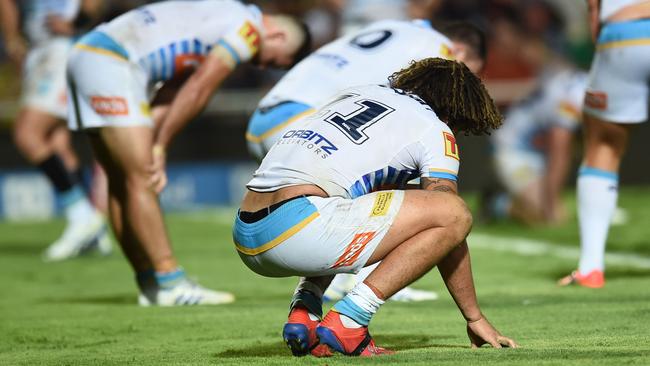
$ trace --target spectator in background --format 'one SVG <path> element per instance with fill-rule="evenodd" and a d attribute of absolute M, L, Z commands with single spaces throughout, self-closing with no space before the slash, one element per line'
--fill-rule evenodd
<path fill-rule="evenodd" d="M 78 26 L 82 20 L 98 17 L 101 6 L 101 0 L 67 0 L 63 1 L 41 0 L 24 1 L 26 13 L 23 29 L 28 41 L 23 38 L 21 30 L 18 2 L 13 0 L 0 0 L 0 26 L 8 56 L 23 71 L 22 106 L 14 126 L 14 136 L 16 145 L 25 158 L 47 176 L 55 188 L 63 204 L 67 225 L 61 237 L 49 246 L 42 256 L 47 261 L 62 260 L 76 256 L 91 249 L 97 249 L 103 254 L 109 254 L 111 247 L 104 218 L 90 202 L 82 186 L 79 161 L 70 143 L 70 134 L 65 125 L 67 115 L 65 85 L 65 65 L 68 53 L 72 45 L 72 38 L 79 30 Z"/>

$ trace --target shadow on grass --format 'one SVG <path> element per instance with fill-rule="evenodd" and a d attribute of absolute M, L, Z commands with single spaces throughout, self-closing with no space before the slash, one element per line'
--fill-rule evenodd
<path fill-rule="evenodd" d="M 40 301 L 43 303 L 73 304 L 85 304 L 108 305 L 124 305 L 135 306 L 137 303 L 137 297 L 132 293 L 127 294 L 104 295 L 94 296 L 83 296 L 75 297 L 53 298 L 45 298 Z"/>
<path fill-rule="evenodd" d="M 41 253 L 46 247 L 48 243 L 18 243 L 8 244 L 4 243 L 0 245 L 0 256 L 34 256 L 40 258 Z"/>
<path fill-rule="evenodd" d="M 433 343 L 434 340 L 448 339 L 448 336 L 433 336 L 420 334 L 416 335 L 396 334 L 392 335 L 379 335 L 375 337 L 378 345 L 397 351 L 402 351 L 416 349 L 439 348 L 470 348 L 467 346 L 453 344 Z M 229 349 L 219 353 L 214 354 L 214 358 L 256 358 L 276 356 L 291 356 L 291 352 L 287 348 L 285 344 L 281 342 L 274 342 L 270 343 L 259 343 L 255 345 L 244 348 L 236 349 Z"/>

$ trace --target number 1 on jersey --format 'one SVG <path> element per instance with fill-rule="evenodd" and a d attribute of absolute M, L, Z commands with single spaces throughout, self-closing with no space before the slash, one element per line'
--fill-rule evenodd
<path fill-rule="evenodd" d="M 329 115 L 324 120 L 337 128 L 356 144 L 361 144 L 370 138 L 363 132 L 364 130 L 395 110 L 387 105 L 369 99 L 365 99 L 355 102 L 360 108 L 346 115 L 336 112 Z"/>

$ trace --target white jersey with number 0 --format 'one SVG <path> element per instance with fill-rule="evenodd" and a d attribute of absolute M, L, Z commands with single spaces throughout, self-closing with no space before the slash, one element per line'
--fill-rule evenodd
<path fill-rule="evenodd" d="M 432 57 L 451 58 L 451 42 L 447 37 L 436 31 L 425 21 L 407 21 L 385 20 L 373 23 L 357 32 L 340 38 L 319 49 L 291 69 L 261 101 L 259 107 L 264 108 L 285 101 L 293 101 L 316 107 L 341 90 L 355 85 L 376 84 L 387 84 L 387 78 L 393 73 L 407 66 L 411 61 Z"/>
<path fill-rule="evenodd" d="M 408 181 L 417 177 L 426 177 L 456 180 L 459 166 L 458 150 L 453 133 L 420 98 L 385 86 L 369 85 L 344 90 L 316 113 L 295 123 L 271 149 L 247 186 L 252 191 L 267 192 L 294 185 L 311 184 L 319 186 L 331 197 L 355 198 L 377 190 L 403 188 Z"/>

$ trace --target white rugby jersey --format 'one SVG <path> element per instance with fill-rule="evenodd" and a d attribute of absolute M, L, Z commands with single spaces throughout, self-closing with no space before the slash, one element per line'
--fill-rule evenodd
<path fill-rule="evenodd" d="M 203 0 L 201 1 L 167 1 L 139 7 L 120 16 L 108 23 L 99 26 L 97 30 L 106 34 L 124 48 L 130 60 L 139 64 L 147 70 L 151 81 L 167 80 L 184 69 L 197 66 L 217 43 L 228 50 L 237 63 L 249 61 L 258 52 L 262 28 L 262 15 L 258 8 L 252 5 L 245 5 L 233 0 Z"/>
<path fill-rule="evenodd" d="M 499 147 L 509 147 L 530 150 L 536 150 L 540 147 L 535 146 L 535 137 L 546 132 L 549 128 L 557 126 L 573 130 L 579 126 L 581 119 L 581 113 L 588 77 L 585 72 L 570 70 L 565 70 L 558 72 L 553 70 L 540 76 L 541 85 L 523 101 L 510 108 L 501 127 L 493 132 L 493 142 Z"/>
<path fill-rule="evenodd" d="M 79 12 L 81 0 L 30 0 L 26 2 L 24 31 L 30 43 L 35 44 L 42 43 L 59 36 L 52 33 L 47 26 L 47 17 L 53 15 L 58 16 L 65 20 L 70 21 L 74 20 Z"/>
<path fill-rule="evenodd" d="M 340 38 L 322 47 L 303 60 L 290 70 L 258 104 L 261 109 L 286 101 L 294 101 L 316 107 L 341 90 L 355 85 L 378 84 L 388 84 L 387 78 L 394 72 L 408 66 L 411 61 L 432 57 L 451 58 L 451 41 L 445 36 L 431 28 L 427 21 L 410 21 L 385 20 L 373 23 L 357 32 Z"/>
<path fill-rule="evenodd" d="M 600 0 L 599 2 L 600 10 L 599 14 L 601 22 L 605 22 L 609 17 L 613 15 L 620 10 L 630 5 L 643 2 L 646 0 Z"/>
<path fill-rule="evenodd" d="M 297 122 L 280 138 L 265 157 L 247 187 L 255 192 L 268 192 L 292 185 L 311 184 L 319 186 L 330 196 L 353 198 L 378 190 L 403 188 L 409 180 L 419 177 L 443 178 L 456 181 L 459 165 L 459 154 L 453 133 L 420 98 L 386 86 L 370 85 L 345 89 L 316 113 Z"/>

